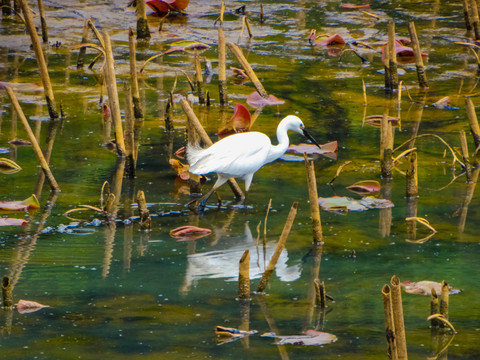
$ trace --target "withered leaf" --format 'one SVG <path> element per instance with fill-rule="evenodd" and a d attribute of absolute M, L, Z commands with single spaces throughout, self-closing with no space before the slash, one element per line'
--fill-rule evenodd
<path fill-rule="evenodd" d="M 378 193 L 380 190 L 380 184 L 378 181 L 374 180 L 363 180 L 351 185 L 347 187 L 347 189 L 358 194 L 363 195 L 371 193 Z"/>
<path fill-rule="evenodd" d="M 185 226 L 181 226 L 171 230 L 170 233 L 171 236 L 180 240 L 194 240 L 203 237 L 207 236 L 211 233 L 211 229 L 197 227 L 195 226 L 187 225 Z"/>
<path fill-rule="evenodd" d="M 27 222 L 27 221 L 23 219 L 9 218 L 0 218 L 0 227 L 3 226 L 22 226 L 28 223 Z"/>
<path fill-rule="evenodd" d="M 437 294 L 441 293 L 442 283 L 426 280 L 423 281 L 416 282 L 406 281 L 402 282 L 401 284 L 405 289 L 406 292 L 412 294 L 427 295 L 431 295 L 431 289 L 433 288 Z M 449 286 L 449 294 L 452 295 L 459 294 L 462 290 L 455 289 Z"/>
<path fill-rule="evenodd" d="M 323 345 L 335 342 L 338 338 L 333 334 L 328 333 L 314 330 L 307 330 L 301 335 L 280 336 L 273 333 L 267 333 L 260 335 L 263 337 L 273 337 L 279 340 L 275 343 L 278 345 L 283 345 L 287 344 L 303 346 L 314 346 Z"/>
<path fill-rule="evenodd" d="M 48 305 L 44 305 L 34 301 L 22 300 L 21 298 L 16 305 L 17 311 L 22 314 L 31 313 L 39 310 L 43 308 L 49 307 Z"/>
<path fill-rule="evenodd" d="M 0 209 L 4 210 L 17 211 L 23 211 L 36 209 L 40 208 L 40 205 L 37 198 L 33 193 L 30 197 L 24 200 L 20 201 L 1 201 L 0 204 Z"/>

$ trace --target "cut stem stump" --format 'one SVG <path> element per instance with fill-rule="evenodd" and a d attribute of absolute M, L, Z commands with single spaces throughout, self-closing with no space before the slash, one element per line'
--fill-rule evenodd
<path fill-rule="evenodd" d="M 323 236 L 321 223 L 320 212 L 318 201 L 318 196 L 314 165 L 313 161 L 308 161 L 307 153 L 304 153 L 304 158 L 307 175 L 307 179 L 309 194 L 310 209 L 312 221 L 312 225 L 313 239 L 315 244 L 323 243 Z"/>
<path fill-rule="evenodd" d="M 146 14 L 146 7 L 145 1 L 136 1 L 137 23 L 137 38 L 140 39 L 147 40 L 151 37 L 148 25 Z"/>
<path fill-rule="evenodd" d="M 388 350 L 387 350 L 389 358 L 393 360 L 397 360 L 398 358 L 397 350 L 396 346 L 395 327 L 394 323 L 393 314 L 391 295 L 391 289 L 389 285 L 385 284 L 382 289 L 382 295 L 384 310 L 384 317 L 386 336 Z"/>
<path fill-rule="evenodd" d="M 394 275 L 391 279 L 391 297 L 393 314 L 395 335 L 398 358 L 399 360 L 408 359 L 407 352 L 406 340 L 404 322 L 403 310 L 401 294 L 401 290 L 400 281 L 398 277 Z"/>
<path fill-rule="evenodd" d="M 142 230 L 149 230 L 151 227 L 151 219 L 148 208 L 147 208 L 145 196 L 143 191 L 139 190 L 137 193 L 137 200 L 140 218 L 140 226 Z"/>
<path fill-rule="evenodd" d="M 416 151 L 412 151 L 409 155 L 408 160 L 409 166 L 406 172 L 406 197 L 409 198 L 416 197 L 418 194 L 418 187 L 417 164 L 417 155 Z"/>
<path fill-rule="evenodd" d="M 413 21 L 408 24 L 408 27 L 412 44 L 412 48 L 413 48 L 416 66 L 418 80 L 420 88 L 428 88 L 428 82 L 426 77 L 425 70 L 422 57 L 419 43 L 414 23 Z"/>
<path fill-rule="evenodd" d="M 220 105 L 226 105 L 228 102 L 227 84 L 226 77 L 226 45 L 224 32 L 221 26 L 218 29 L 218 71 L 219 91 Z"/>
<path fill-rule="evenodd" d="M 294 202 L 292 206 L 286 222 L 277 245 L 274 253 L 271 258 L 269 263 L 260 280 L 257 288 L 257 292 L 264 292 L 267 285 L 270 277 L 274 270 L 277 262 L 283 250 L 294 220 L 296 215 L 298 204 L 297 202 Z"/>
<path fill-rule="evenodd" d="M 250 257 L 249 250 L 245 250 L 239 262 L 239 270 L 238 289 L 238 293 L 239 299 L 250 299 L 250 280 L 249 269 Z"/>
<path fill-rule="evenodd" d="M 9 277 L 5 275 L 2 280 L 2 291 L 3 307 L 8 308 L 12 308 L 13 306 L 13 285 L 11 282 Z"/>
<path fill-rule="evenodd" d="M 465 103 L 471 132 L 474 140 L 475 148 L 478 148 L 480 145 L 480 128 L 474 105 L 470 97 L 465 97 Z"/>

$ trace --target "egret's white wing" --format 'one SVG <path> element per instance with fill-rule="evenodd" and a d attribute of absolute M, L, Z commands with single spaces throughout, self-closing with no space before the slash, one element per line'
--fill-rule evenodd
<path fill-rule="evenodd" d="M 215 143 L 207 149 L 199 150 L 190 158 L 196 161 L 192 163 L 189 171 L 195 174 L 206 174 L 211 172 L 215 172 L 234 177 L 244 176 L 245 174 L 252 173 L 256 171 L 265 164 L 271 145 L 270 139 L 264 133 L 254 132 L 249 132 L 231 135 Z"/>

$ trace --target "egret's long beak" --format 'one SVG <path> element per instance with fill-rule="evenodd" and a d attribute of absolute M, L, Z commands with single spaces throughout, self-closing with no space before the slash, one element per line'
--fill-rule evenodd
<path fill-rule="evenodd" d="M 305 128 L 303 128 L 302 131 L 303 131 L 303 135 L 313 143 L 320 149 L 322 149 L 322 148 L 313 137 L 309 134 Z"/>

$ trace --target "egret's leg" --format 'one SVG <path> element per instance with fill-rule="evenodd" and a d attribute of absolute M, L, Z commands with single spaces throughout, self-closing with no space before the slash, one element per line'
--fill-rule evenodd
<path fill-rule="evenodd" d="M 250 186 L 253 178 L 254 173 L 252 173 L 244 176 L 245 186 L 245 195 L 243 201 L 244 208 L 246 208 L 246 204 L 248 192 Z"/>
<path fill-rule="evenodd" d="M 203 212 L 206 206 L 206 204 L 209 198 L 212 194 L 214 192 L 229 179 L 226 177 L 220 174 L 218 174 L 218 178 L 212 189 L 206 194 L 199 199 L 193 200 L 193 201 L 189 203 L 189 208 L 193 210 L 194 209 Z M 218 193 L 217 192 L 217 197 L 221 203 L 221 200 L 218 195 Z"/>

